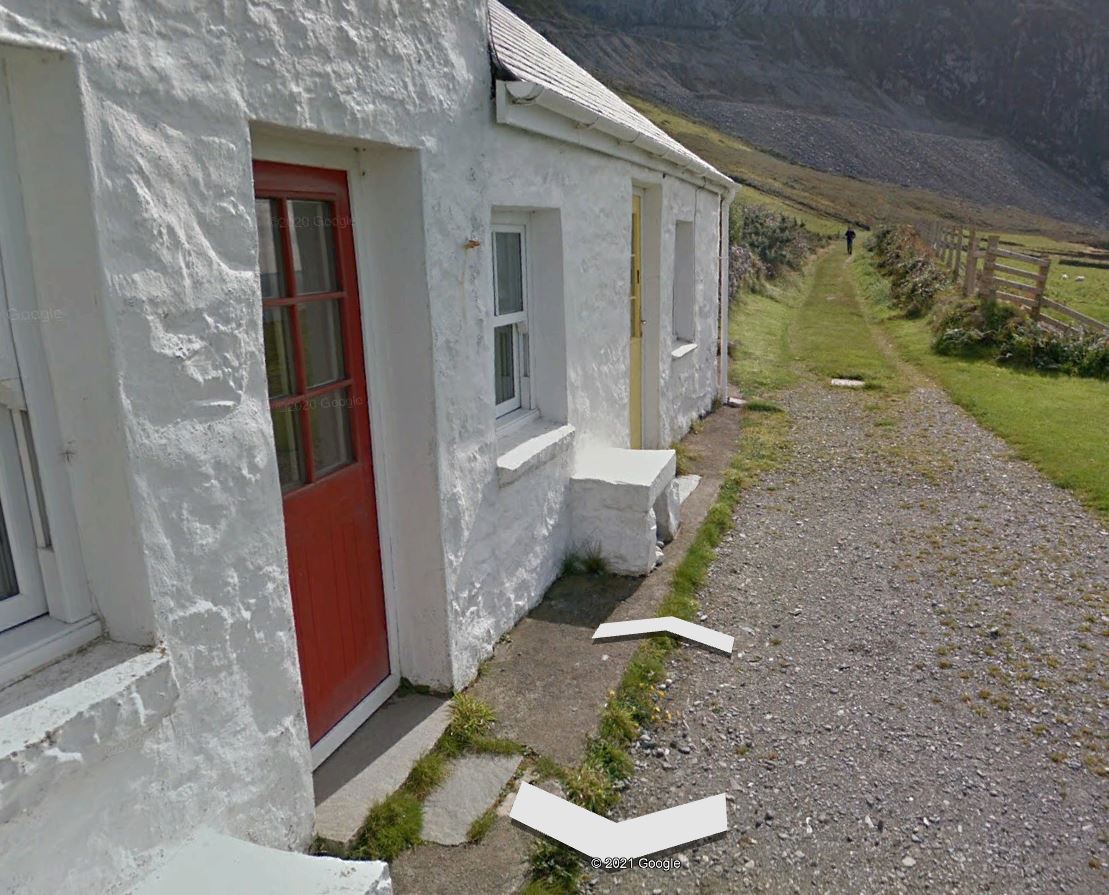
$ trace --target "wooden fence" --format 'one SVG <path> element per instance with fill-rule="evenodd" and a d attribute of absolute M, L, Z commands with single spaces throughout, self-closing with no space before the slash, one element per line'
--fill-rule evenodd
<path fill-rule="evenodd" d="M 1076 333 L 1081 329 L 1109 335 L 1108 325 L 1047 297 L 1046 290 L 1051 261 L 1049 257 L 1002 248 L 997 235 L 980 236 L 974 227 L 967 228 L 934 220 L 915 223 L 917 231 L 939 262 L 949 270 L 966 297 L 976 294 L 988 295 L 1026 309 L 1030 317 L 1041 325 L 1061 332 Z"/>

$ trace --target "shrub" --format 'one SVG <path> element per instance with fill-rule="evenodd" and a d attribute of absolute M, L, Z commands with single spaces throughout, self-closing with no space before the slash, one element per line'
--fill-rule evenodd
<path fill-rule="evenodd" d="M 997 358 L 999 362 L 1027 366 L 1043 371 L 1109 380 L 1109 339 L 1099 335 L 1082 331 L 1075 334 L 1057 332 L 1043 328 L 1022 314 L 1002 331 Z"/>
<path fill-rule="evenodd" d="M 988 298 L 966 298 L 952 296 L 936 305 L 931 316 L 931 326 L 934 334 L 933 348 L 938 354 L 953 355 L 969 355 L 980 354 L 983 349 L 999 344 L 1003 330 L 1019 315 L 1019 311 L 1013 306 Z"/>
<path fill-rule="evenodd" d="M 1103 379 L 1109 378 L 1109 339 L 1097 334 L 1081 331 L 1076 334 L 1063 333 L 1042 327 L 1014 306 L 986 297 L 972 299 L 953 298 L 940 303 L 932 314 L 933 348 L 939 354 L 973 356 L 989 355 L 999 362 L 1051 372 Z"/>
<path fill-rule="evenodd" d="M 731 207 L 729 225 L 730 236 L 729 273 L 734 289 L 753 285 L 765 279 L 775 279 L 788 270 L 799 269 L 807 256 L 824 242 L 825 238 L 811 232 L 800 222 L 761 205 L 736 202 Z"/>
<path fill-rule="evenodd" d="M 908 317 L 920 317 L 932 309 L 938 299 L 950 286 L 950 275 L 935 259 L 910 225 L 897 225 L 880 228 L 870 240 L 870 247 L 876 256 L 876 267 L 891 280 L 890 296 L 892 303 Z"/>

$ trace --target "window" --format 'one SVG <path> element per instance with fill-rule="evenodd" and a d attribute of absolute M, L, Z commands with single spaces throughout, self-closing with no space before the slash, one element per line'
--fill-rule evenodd
<path fill-rule="evenodd" d="M 696 303 L 694 224 L 690 221 L 677 221 L 675 228 L 675 248 L 673 278 L 673 328 L 674 338 L 681 342 L 691 343 L 696 341 L 695 307 Z"/>
<path fill-rule="evenodd" d="M 38 550 L 50 547 L 49 530 L 37 477 L 29 420 L 26 411 L 4 404 L 0 406 L 0 632 L 47 613 L 47 607 L 42 575 L 38 562 Z M 3 400 L 10 399 L 12 389 L 6 389 Z"/>
<path fill-rule="evenodd" d="M 22 227 L 22 220 L 15 220 L 18 209 L 5 205 L 0 211 L 6 217 L 2 231 L 6 238 L 0 254 L 0 632 L 46 614 L 48 610 L 40 560 L 49 558 L 39 554 L 51 547 L 50 534 L 13 330 L 13 324 L 27 327 L 44 323 L 48 317 L 37 309 L 25 310 L 9 304 L 10 292 L 17 291 L 26 274 L 21 267 L 17 248 L 12 244 L 16 230 Z M 11 175 L 14 170 L 6 80 L 0 77 L 0 162 L 6 175 Z M 8 188 L 10 183 L 2 183 L 0 189 Z"/>
<path fill-rule="evenodd" d="M 101 633 L 100 621 L 93 613 L 67 471 L 71 444 L 63 439 L 47 347 L 66 372 L 58 380 L 66 397 L 87 394 L 85 386 L 70 388 L 90 366 L 65 354 L 70 347 L 96 338 L 96 320 L 62 325 L 87 294 L 91 243 L 81 190 L 89 182 L 83 130 L 66 130 L 81 115 L 71 113 L 78 82 L 73 60 L 5 47 L 0 49 L 0 686 L 89 642 Z M 39 213 L 25 218 L 24 207 Z"/>
<path fill-rule="evenodd" d="M 520 410 L 531 408 L 531 382 L 530 343 L 528 325 L 530 291 L 527 258 L 527 229 L 524 223 L 498 222 L 493 226 L 493 281 L 494 303 L 493 330 L 494 398 L 497 418 L 501 418 Z"/>

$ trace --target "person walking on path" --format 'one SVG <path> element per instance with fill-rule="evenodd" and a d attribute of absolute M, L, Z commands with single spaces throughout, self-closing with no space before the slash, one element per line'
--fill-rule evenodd
<path fill-rule="evenodd" d="M 847 252 L 848 256 L 853 254 L 853 245 L 856 235 L 855 231 L 849 227 L 844 235 L 846 240 Z"/>

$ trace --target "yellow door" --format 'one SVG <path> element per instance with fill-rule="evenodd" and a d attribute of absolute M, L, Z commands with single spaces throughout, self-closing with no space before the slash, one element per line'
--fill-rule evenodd
<path fill-rule="evenodd" d="M 641 217 L 641 196 L 633 193 L 632 206 L 630 282 L 631 286 L 630 305 L 630 396 L 629 400 L 630 446 L 635 449 L 642 448 L 642 292 L 641 269 L 642 260 Z"/>

